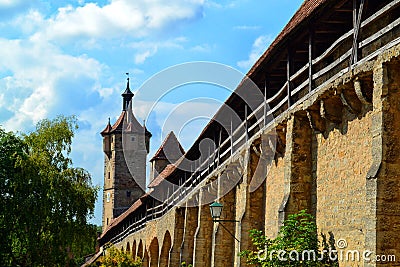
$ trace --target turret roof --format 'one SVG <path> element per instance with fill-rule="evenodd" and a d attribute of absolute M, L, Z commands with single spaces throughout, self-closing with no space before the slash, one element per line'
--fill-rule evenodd
<path fill-rule="evenodd" d="M 111 124 L 110 123 L 110 117 L 108 120 L 108 123 L 106 127 L 101 133 L 102 136 L 106 136 L 105 135 L 109 134 L 112 128 Z"/>
<path fill-rule="evenodd" d="M 170 160 L 174 161 L 181 157 L 181 156 L 185 154 L 185 151 L 176 137 L 173 131 L 171 131 L 164 140 L 162 144 L 151 159 L 150 161 L 153 161 L 157 159 L 169 159 L 170 157 Z"/>

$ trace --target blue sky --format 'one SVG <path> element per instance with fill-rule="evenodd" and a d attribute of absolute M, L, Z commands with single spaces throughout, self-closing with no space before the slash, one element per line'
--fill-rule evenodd
<path fill-rule="evenodd" d="M 0 126 L 10 131 L 30 131 L 38 121 L 44 118 L 53 118 L 58 114 L 78 116 L 80 128 L 74 138 L 72 157 L 75 165 L 87 169 L 92 175 L 94 184 L 102 186 L 103 176 L 103 156 L 100 132 L 105 126 L 109 116 L 114 122 L 121 111 L 121 94 L 125 87 L 125 73 L 130 72 L 132 90 L 134 91 L 155 74 L 173 65 L 194 61 L 210 61 L 225 64 L 245 73 L 282 29 L 301 4 L 303 0 L 235 0 L 231 1 L 203 0 L 109 0 L 97 1 L 73 0 L 0 0 Z M 154 114 L 147 120 L 147 126 L 153 134 L 150 157 L 168 132 L 163 126 L 165 119 L 181 103 L 196 99 L 188 105 L 182 105 L 176 116 L 185 113 L 184 120 L 193 113 L 201 119 L 181 123 L 185 126 L 177 135 L 186 150 L 198 135 L 209 117 L 213 115 L 222 101 L 228 97 L 229 91 L 214 86 L 188 85 L 176 89 L 174 93 L 161 99 Z M 134 104 L 134 112 L 139 121 L 146 119 L 145 111 L 153 103 L 137 100 Z M 101 224 L 101 196 L 100 194 L 92 223 Z"/>

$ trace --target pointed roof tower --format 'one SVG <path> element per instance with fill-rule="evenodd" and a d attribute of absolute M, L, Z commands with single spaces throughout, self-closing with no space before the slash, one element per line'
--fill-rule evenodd
<path fill-rule="evenodd" d="M 185 152 L 183 148 L 178 140 L 175 135 L 173 131 L 171 131 L 164 140 L 162 144 L 150 161 L 151 162 L 158 159 L 162 159 L 167 160 L 173 163 L 181 157 Z"/>
<path fill-rule="evenodd" d="M 123 102 L 123 106 L 122 111 L 116 122 L 111 126 L 110 118 L 107 125 L 101 134 L 104 137 L 112 134 L 125 132 L 126 133 L 134 133 L 145 134 L 145 145 L 148 154 L 150 143 L 150 139 L 152 135 L 145 126 L 140 124 L 135 117 L 132 110 L 133 98 L 134 94 L 132 92 L 130 88 L 130 80 L 128 76 L 127 81 L 126 90 L 122 94 Z M 130 73 L 125 73 L 128 75 Z"/>
<path fill-rule="evenodd" d="M 111 132 L 112 128 L 111 124 L 110 123 L 110 118 L 108 118 L 108 123 L 106 127 L 101 133 L 102 136 L 104 137 L 104 136 L 109 134 Z"/>
<path fill-rule="evenodd" d="M 123 106 L 121 114 L 117 120 L 113 125 L 111 128 L 110 133 L 126 131 L 127 132 L 139 132 L 144 131 L 144 129 L 142 125 L 138 122 L 133 113 L 132 108 L 132 99 L 134 95 L 131 90 L 130 88 L 129 81 L 129 76 L 127 79 L 127 83 L 125 91 L 122 94 L 123 102 Z M 129 73 L 126 74 L 129 75 Z"/>
<path fill-rule="evenodd" d="M 124 111 L 128 110 L 129 106 L 130 103 L 134 95 L 131 91 L 130 89 L 129 82 L 129 77 L 128 75 L 127 81 L 127 85 L 125 90 L 122 94 L 123 100 L 123 111 Z M 129 75 L 129 73 L 126 74 Z"/>

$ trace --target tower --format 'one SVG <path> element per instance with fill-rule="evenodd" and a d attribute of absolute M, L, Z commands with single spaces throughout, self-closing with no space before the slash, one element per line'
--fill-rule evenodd
<path fill-rule="evenodd" d="M 185 154 L 185 152 L 183 148 L 176 137 L 173 131 L 171 131 L 164 140 L 162 144 L 151 159 L 150 162 L 151 162 L 150 179 L 151 180 L 155 179 L 166 167 L 167 165 L 175 163 L 181 156 Z"/>
<path fill-rule="evenodd" d="M 115 123 L 111 126 L 110 119 L 105 129 L 101 133 L 103 140 L 104 162 L 104 178 L 103 201 L 103 231 L 110 224 L 111 220 L 119 216 L 125 211 L 137 200 L 143 195 L 146 181 L 146 157 L 149 151 L 149 145 L 151 133 L 147 131 L 145 127 L 140 124 L 134 116 L 132 110 L 132 99 L 134 95 L 131 91 L 129 85 L 129 79 L 128 77 L 126 89 L 122 94 L 122 110 L 121 114 Z"/>

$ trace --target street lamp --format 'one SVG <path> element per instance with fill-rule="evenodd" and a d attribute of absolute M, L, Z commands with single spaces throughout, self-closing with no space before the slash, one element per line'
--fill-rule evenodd
<path fill-rule="evenodd" d="M 222 211 L 223 206 L 222 204 L 217 202 L 213 202 L 210 206 L 211 215 L 214 222 L 217 221 L 219 221 Z"/>
<path fill-rule="evenodd" d="M 209 206 L 210 208 L 211 216 L 214 223 L 217 222 L 231 235 L 234 239 L 240 243 L 240 241 L 220 222 L 239 222 L 235 220 L 222 220 L 220 219 L 223 207 L 224 206 L 220 203 L 215 201 Z"/>

